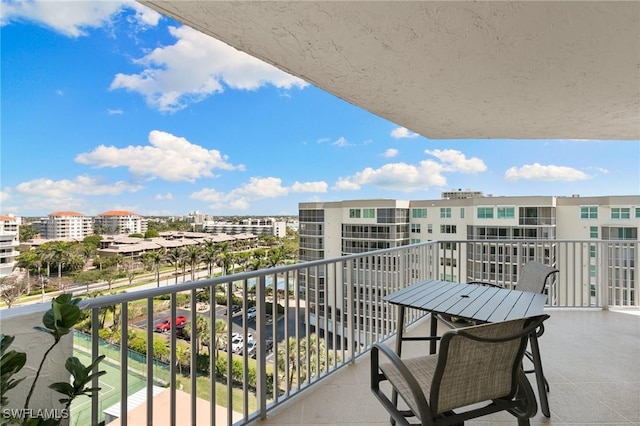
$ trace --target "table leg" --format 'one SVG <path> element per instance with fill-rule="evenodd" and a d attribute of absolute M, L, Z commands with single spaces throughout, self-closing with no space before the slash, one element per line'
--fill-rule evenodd
<path fill-rule="evenodd" d="M 396 353 L 399 357 L 401 356 L 404 327 L 405 307 L 403 306 L 398 306 L 398 320 L 397 325 L 396 348 Z M 393 406 L 397 408 L 398 400 L 398 394 L 394 387 L 392 394 L 392 402 Z M 396 425 L 395 419 L 391 418 L 390 421 L 392 426 Z"/>
<path fill-rule="evenodd" d="M 437 321 L 438 323 L 437 316 L 432 312 L 431 311 L 430 333 L 430 337 L 433 337 L 432 338 L 430 342 L 430 354 L 435 354 L 436 352 L 436 340 L 437 339 L 433 338 L 437 336 Z"/>

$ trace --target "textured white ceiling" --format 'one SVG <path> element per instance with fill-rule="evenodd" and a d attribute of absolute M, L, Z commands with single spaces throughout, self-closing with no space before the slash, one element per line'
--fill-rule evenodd
<path fill-rule="evenodd" d="M 347 101 L 429 138 L 604 139 L 640 139 L 640 2 L 586 1 L 505 1 L 477 2 L 455 1 L 435 2 L 375 1 L 270 2 L 262 1 L 140 1 L 145 5 L 291 73 Z"/>

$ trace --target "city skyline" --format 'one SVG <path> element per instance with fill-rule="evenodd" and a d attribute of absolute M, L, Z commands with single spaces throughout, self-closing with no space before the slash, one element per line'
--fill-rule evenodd
<path fill-rule="evenodd" d="M 63 2 L 53 1 L 1 2 L 2 57 L 2 140 L 0 213 L 33 218 L 59 211 L 77 211 L 90 217 L 111 210 L 127 210 L 143 216 L 183 216 L 194 210 L 215 216 L 250 215 L 274 216 L 297 215 L 298 203 L 358 199 L 438 199 L 443 191 L 468 188 L 497 196 L 591 196 L 640 194 L 640 141 L 520 140 L 433 140 L 417 134 L 345 102 L 305 82 L 136 3 L 111 1 Z"/>

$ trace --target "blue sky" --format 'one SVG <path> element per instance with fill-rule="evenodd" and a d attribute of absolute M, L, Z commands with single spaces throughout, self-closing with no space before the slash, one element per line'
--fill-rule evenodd
<path fill-rule="evenodd" d="M 495 195 L 630 195 L 640 193 L 640 141 L 518 140 L 431 140 L 353 106 L 301 80 L 137 4 L 114 1 L 42 2 L 3 2 L 0 9 L 1 53 L 1 86 L 0 215 L 41 216 L 64 209 L 94 215 L 110 210 L 128 210 L 143 215 L 185 215 L 194 210 L 215 215 L 296 215 L 299 202 L 375 198 L 438 199 L 443 190 L 468 188 Z"/>

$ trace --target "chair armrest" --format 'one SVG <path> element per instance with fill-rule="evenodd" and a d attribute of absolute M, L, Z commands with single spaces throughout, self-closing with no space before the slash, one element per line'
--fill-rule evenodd
<path fill-rule="evenodd" d="M 466 283 L 469 284 L 473 284 L 487 286 L 499 288 L 504 288 L 503 286 L 493 283 L 488 282 L 476 281 L 470 281 Z"/>
<path fill-rule="evenodd" d="M 413 412 L 422 420 L 427 421 L 431 418 L 430 407 L 419 383 L 401 359 L 396 354 L 392 349 L 382 344 L 374 343 L 371 350 L 371 390 L 378 399 L 384 406 L 398 424 L 405 425 L 409 425 L 403 413 L 398 410 L 396 404 L 389 399 L 379 387 L 379 383 L 384 380 L 388 380 L 394 390 L 398 390 L 398 384 L 402 388 L 404 388 L 404 392 L 398 392 L 413 411 L 417 409 L 418 413 Z M 389 374 L 393 373 L 393 377 L 388 377 L 382 370 L 380 360 L 381 356 L 387 360 L 385 369 L 389 372 Z M 398 381 L 405 382 L 400 385 Z M 407 398 L 413 400 L 408 402 Z"/>

